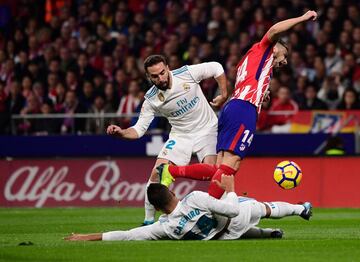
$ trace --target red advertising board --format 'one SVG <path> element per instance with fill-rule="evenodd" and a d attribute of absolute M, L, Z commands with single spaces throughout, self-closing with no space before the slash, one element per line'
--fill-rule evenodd
<path fill-rule="evenodd" d="M 18 207 L 22 206 L 33 207 L 78 206 L 143 206 L 146 182 L 155 160 L 151 158 L 123 158 L 119 159 L 53 159 L 0 160 L 0 185 L 1 189 L 0 206 L 5 207 Z M 272 174 L 276 163 L 285 159 L 281 158 L 251 158 L 244 160 L 236 177 L 236 186 L 237 192 L 240 196 L 245 192 L 250 196 L 262 201 L 286 201 L 290 202 L 311 201 L 316 207 L 360 207 L 360 192 L 358 188 L 360 181 L 359 166 L 360 158 L 354 157 L 340 157 L 336 158 L 297 158 L 291 159 L 299 164 L 303 172 L 303 178 L 299 187 L 289 190 L 282 190 L 273 180 Z M 180 198 L 194 190 L 207 190 L 208 183 L 188 180 L 177 179 L 172 189 Z"/>
<path fill-rule="evenodd" d="M 107 160 L 97 159 L 69 159 L 55 160 L 51 159 L 33 160 L 32 159 L 22 160 L 0 161 L 0 185 L 2 192 L 0 199 L 0 206 L 6 207 L 19 206 L 39 207 L 72 206 L 143 206 L 146 183 L 154 164 L 154 159 L 146 158 L 131 158 L 127 159 L 111 159 Z M 179 179 L 171 189 L 179 196 L 182 197 L 194 190 L 207 190 L 207 184 L 195 181 Z"/>
<path fill-rule="evenodd" d="M 311 201 L 315 207 L 360 207 L 360 192 L 359 188 L 360 180 L 360 157 L 314 157 L 312 158 L 293 158 L 289 160 L 295 161 L 301 167 L 303 174 L 301 184 L 296 188 L 288 190 L 281 189 L 274 181 L 272 174 L 277 163 L 286 159 L 283 158 L 255 158 L 247 159 L 242 163 L 236 178 L 236 188 L 239 194 L 246 192 L 250 196 L 262 201 L 285 201 L 294 203 L 304 201 Z"/>

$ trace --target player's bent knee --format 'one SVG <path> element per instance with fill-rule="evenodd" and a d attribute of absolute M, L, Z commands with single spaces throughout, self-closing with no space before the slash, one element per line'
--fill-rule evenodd
<path fill-rule="evenodd" d="M 266 212 L 265 213 L 265 218 L 269 218 L 271 215 L 271 209 L 269 205 L 265 202 L 261 202 L 261 205 L 262 203 L 265 207 Z"/>

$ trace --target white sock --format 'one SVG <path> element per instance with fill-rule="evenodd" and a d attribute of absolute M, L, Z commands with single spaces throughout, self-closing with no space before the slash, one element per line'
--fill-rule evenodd
<path fill-rule="evenodd" d="M 156 211 L 153 205 L 149 202 L 147 194 L 147 189 L 150 184 L 155 182 L 153 182 L 149 180 L 146 185 L 145 194 L 145 199 L 144 203 L 145 211 L 145 217 L 144 221 L 154 221 L 155 219 L 155 215 Z"/>
<path fill-rule="evenodd" d="M 292 204 L 285 202 L 265 202 L 271 209 L 270 219 L 271 218 L 281 218 L 286 216 L 299 215 L 301 214 L 304 209 L 304 206 L 299 204 Z"/>

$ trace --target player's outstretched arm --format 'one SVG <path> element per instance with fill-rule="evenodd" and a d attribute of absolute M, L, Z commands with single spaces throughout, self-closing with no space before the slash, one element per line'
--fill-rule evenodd
<path fill-rule="evenodd" d="M 121 138 L 126 139 L 131 139 L 129 140 L 137 139 L 139 138 L 138 134 L 135 129 L 131 127 L 126 129 L 121 129 L 119 126 L 115 125 L 111 125 L 107 127 L 107 134 L 110 135 Z"/>
<path fill-rule="evenodd" d="M 76 234 L 72 233 L 71 235 L 64 238 L 64 240 L 73 241 L 119 241 L 142 240 L 154 240 L 163 239 L 167 238 L 167 235 L 160 223 L 156 222 L 154 224 L 142 227 L 139 227 L 124 231 L 112 231 L 103 233 L 85 234 Z"/>
<path fill-rule="evenodd" d="M 282 33 L 287 31 L 296 25 L 304 22 L 312 20 L 312 21 L 316 20 L 318 15 L 315 11 L 311 10 L 300 16 L 295 18 L 288 19 L 277 23 L 272 26 L 267 32 L 269 40 L 275 43 Z"/>

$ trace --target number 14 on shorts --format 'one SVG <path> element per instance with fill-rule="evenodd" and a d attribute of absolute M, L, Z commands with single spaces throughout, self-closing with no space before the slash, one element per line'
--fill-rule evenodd
<path fill-rule="evenodd" d="M 250 147 L 251 144 L 253 139 L 254 134 L 249 132 L 251 131 L 249 130 L 244 130 L 241 142 L 242 142 L 242 143 L 239 148 L 241 152 L 242 151 L 244 150 L 246 146 L 249 147 Z M 246 143 L 247 145 L 244 144 Z"/>

